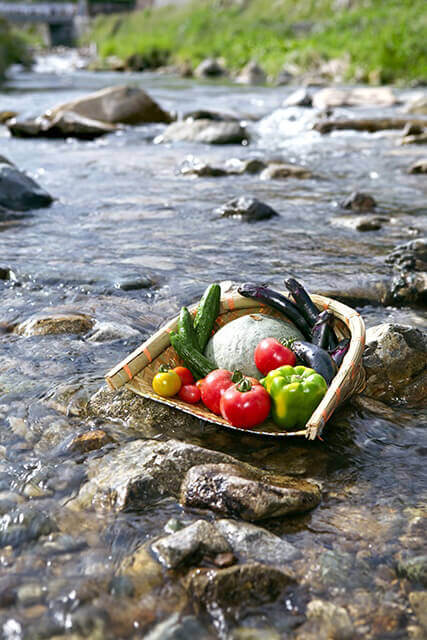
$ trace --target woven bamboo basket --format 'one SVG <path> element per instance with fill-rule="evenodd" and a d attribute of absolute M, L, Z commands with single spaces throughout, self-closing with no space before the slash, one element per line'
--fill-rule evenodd
<path fill-rule="evenodd" d="M 335 316 L 334 328 L 338 339 L 350 338 L 349 349 L 338 371 L 321 402 L 303 429 L 296 431 L 280 431 L 271 419 L 251 429 L 245 429 L 244 432 L 279 437 L 304 436 L 309 439 L 314 439 L 320 435 L 325 425 L 337 407 L 350 397 L 363 389 L 365 382 L 365 375 L 362 365 L 362 355 L 365 343 L 365 326 L 360 314 L 353 309 L 330 298 L 314 294 L 310 296 L 319 310 L 327 309 Z M 152 380 L 162 363 L 176 366 L 182 363 L 170 343 L 169 333 L 177 329 L 178 316 L 170 321 L 114 368 L 106 376 L 106 380 L 111 389 L 116 390 L 124 386 L 137 394 L 177 409 L 219 426 L 242 432 L 239 428 L 233 426 L 221 417 L 215 415 L 201 404 L 191 405 L 176 398 L 163 398 L 152 391 Z M 254 313 L 261 313 L 287 320 L 284 316 L 268 306 L 258 303 L 235 292 L 221 298 L 220 311 L 214 327 L 214 331 L 225 324 L 243 315 Z M 196 304 L 189 308 L 194 315 L 197 309 Z M 280 292 L 289 297 L 288 292 Z"/>

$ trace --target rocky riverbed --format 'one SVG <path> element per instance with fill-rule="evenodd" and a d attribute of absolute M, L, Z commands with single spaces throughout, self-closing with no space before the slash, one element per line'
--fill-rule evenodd
<path fill-rule="evenodd" d="M 425 130 L 422 99 L 412 91 L 308 88 L 293 96 L 295 87 L 255 88 L 148 74 L 94 73 L 76 70 L 57 76 L 44 64 L 37 73 L 16 72 L 0 90 L 2 109 L 18 115 L 0 128 L 0 289 L 2 302 L 0 320 L 0 630 L 6 640 L 150 639 L 295 640 L 426 638 L 427 571 L 426 538 L 425 411 L 427 343 L 426 328 Z M 357 308 L 367 323 L 366 390 L 338 411 L 315 443 L 294 437 L 285 441 L 229 432 L 136 396 L 127 389 L 114 393 L 104 385 L 103 375 L 215 279 L 228 291 L 243 280 L 256 280 L 280 287 L 288 274 L 299 276 L 311 291 L 328 294 Z M 102 104 L 75 100 L 97 90 L 126 84 L 137 89 L 115 89 L 102 94 Z"/>

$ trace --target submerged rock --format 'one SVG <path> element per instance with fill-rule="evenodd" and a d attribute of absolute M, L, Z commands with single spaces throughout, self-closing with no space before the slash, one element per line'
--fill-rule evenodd
<path fill-rule="evenodd" d="M 212 637 L 210 633 L 204 629 L 200 621 L 194 616 L 187 616 L 181 617 L 176 613 L 155 626 L 148 634 L 144 636 L 144 640 L 211 640 Z"/>
<path fill-rule="evenodd" d="M 222 217 L 236 217 L 248 222 L 253 222 L 270 219 L 279 215 L 273 208 L 266 204 L 261 202 L 255 198 L 244 196 L 233 199 L 213 212 Z"/>
<path fill-rule="evenodd" d="M 350 209 L 354 211 L 363 212 L 371 211 L 373 209 L 377 206 L 377 203 L 373 197 L 369 194 L 364 193 L 360 192 L 352 192 L 345 200 L 340 203 L 340 206 L 346 209 Z"/>
<path fill-rule="evenodd" d="M 417 592 L 411 592 L 409 595 L 409 601 L 412 608 L 422 628 L 427 632 L 427 591 L 421 591 Z"/>
<path fill-rule="evenodd" d="M 307 511 L 318 505 L 320 501 L 320 492 L 317 486 L 301 479 L 281 478 L 279 484 L 272 484 L 270 479 L 253 470 L 230 464 L 204 464 L 192 467 L 186 475 L 181 488 L 181 501 L 184 506 L 201 509 L 210 509 L 218 513 L 241 518 L 245 520 L 254 521 Z"/>
<path fill-rule="evenodd" d="M 335 640 L 353 640 L 355 632 L 353 624 L 346 609 L 331 602 L 316 599 L 311 601 L 307 607 L 307 613 L 308 622 L 301 627 L 297 636 L 298 640 L 328 640 L 332 638 Z"/>
<path fill-rule="evenodd" d="M 216 121 L 200 119 L 198 120 L 188 120 L 176 122 L 172 124 L 159 136 L 155 140 L 156 143 L 163 142 L 179 142 L 183 141 L 196 142 L 208 144 L 240 144 L 248 140 L 249 136 L 245 128 L 239 122 L 229 121 Z"/>
<path fill-rule="evenodd" d="M 426 587 L 427 587 L 427 555 L 421 555 L 410 558 L 404 558 L 399 560 L 397 566 L 397 572 L 399 576 L 406 577 L 410 582 L 419 583 Z"/>
<path fill-rule="evenodd" d="M 52 119 L 60 113 L 71 112 L 88 119 L 113 124 L 125 124 L 134 125 L 157 122 L 162 123 L 168 123 L 172 120 L 171 116 L 158 105 L 146 92 L 139 88 L 124 85 L 120 86 L 109 87 L 55 107 L 46 112 L 47 118 Z"/>
<path fill-rule="evenodd" d="M 88 431 L 80 434 L 74 437 L 67 447 L 67 450 L 79 453 L 87 453 L 94 450 L 98 450 L 108 444 L 114 442 L 114 439 L 102 429 L 95 429 L 97 430 Z"/>
<path fill-rule="evenodd" d="M 225 569 L 201 569 L 193 570 L 188 577 L 187 586 L 191 599 L 206 607 L 213 605 L 224 607 L 257 606 L 261 604 L 275 601 L 280 595 L 284 588 L 293 583 L 293 578 L 284 571 L 258 563 L 252 563 L 230 567 Z"/>
<path fill-rule="evenodd" d="M 214 78 L 223 76 L 227 75 L 227 71 L 223 64 L 218 60 L 214 58 L 207 58 L 198 65 L 194 71 L 194 75 L 198 78 Z"/>
<path fill-rule="evenodd" d="M 231 548 L 228 542 L 219 532 L 214 525 L 203 520 L 199 520 L 175 533 L 174 533 L 155 542 L 150 547 L 162 565 L 168 569 L 173 569 L 186 562 L 197 562 L 202 556 L 207 555 L 213 556 L 217 554 L 229 552 Z"/>
<path fill-rule="evenodd" d="M 386 403 L 392 403 L 402 401 L 410 405 L 416 405 L 425 400 L 427 389 L 427 335 L 420 330 L 407 325 L 390 324 L 386 323 L 372 327 L 366 332 L 366 346 L 363 358 L 363 364 L 367 377 L 367 383 L 364 392 L 367 396 L 377 398 Z"/>
<path fill-rule="evenodd" d="M 15 548 L 20 546 L 25 543 L 35 540 L 44 535 L 49 534 L 57 528 L 49 515 L 43 511 L 40 507 L 36 508 L 32 505 L 24 505 L 20 506 L 8 513 L 0 517 L 0 548 L 8 546 Z"/>
<path fill-rule="evenodd" d="M 265 72 L 259 65 L 256 61 L 250 61 L 243 68 L 237 77 L 236 82 L 240 84 L 251 85 L 264 85 L 267 80 L 267 76 Z"/>
<path fill-rule="evenodd" d="M 418 160 L 411 165 L 408 171 L 411 174 L 427 174 L 427 158 L 422 159 Z"/>
<path fill-rule="evenodd" d="M 53 201 L 53 197 L 41 187 L 31 178 L 7 161 L 3 161 L 0 157 L 0 206 L 17 211 L 25 211 L 49 206 Z"/>
<path fill-rule="evenodd" d="M 94 326 L 94 320 L 87 315 L 72 312 L 66 313 L 47 313 L 39 313 L 29 317 L 29 318 L 15 327 L 15 333 L 28 337 L 30 336 L 68 333 L 81 334 L 87 333 Z"/>
<path fill-rule="evenodd" d="M 262 172 L 260 176 L 261 180 L 282 179 L 291 177 L 300 178 L 310 178 L 312 175 L 311 171 L 305 167 L 292 164 L 278 163 L 271 163 Z"/>

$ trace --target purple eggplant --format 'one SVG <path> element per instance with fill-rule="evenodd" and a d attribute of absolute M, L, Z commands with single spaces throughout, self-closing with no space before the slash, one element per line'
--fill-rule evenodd
<path fill-rule="evenodd" d="M 329 352 L 332 358 L 336 362 L 337 368 L 341 366 L 343 359 L 349 348 L 350 343 L 350 339 L 346 338 L 339 342 L 337 346 L 333 350 Z"/>
<path fill-rule="evenodd" d="M 303 285 L 293 278 L 289 278 L 284 281 L 287 288 L 292 295 L 298 308 L 306 320 L 310 327 L 313 327 L 317 320 L 319 314 L 318 310 L 311 299 L 310 296 L 303 286 Z"/>
<path fill-rule="evenodd" d="M 313 369 L 318 373 L 323 376 L 329 386 L 337 371 L 337 366 L 335 362 L 328 352 L 320 347 L 309 342 L 301 341 L 293 341 L 291 348 L 298 358 L 304 362 L 304 364 Z"/>
<path fill-rule="evenodd" d="M 336 345 L 336 339 L 333 331 L 334 317 L 332 313 L 324 309 L 318 316 L 318 318 L 312 329 L 311 335 L 312 337 L 312 342 L 324 349 L 328 349 Z"/>
<path fill-rule="evenodd" d="M 244 283 L 238 287 L 239 294 L 245 297 L 252 298 L 268 305 L 274 308 L 290 319 L 308 340 L 311 336 L 310 327 L 306 320 L 296 305 L 280 293 L 268 287 L 251 283 Z"/>

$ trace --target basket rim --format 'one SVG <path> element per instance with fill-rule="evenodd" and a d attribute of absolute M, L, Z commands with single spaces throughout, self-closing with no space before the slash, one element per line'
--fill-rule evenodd
<path fill-rule="evenodd" d="M 170 346 L 169 333 L 176 329 L 179 315 L 175 316 L 108 372 L 105 377 L 107 383 L 113 391 L 125 386 L 135 393 L 185 412 L 209 422 L 241 432 L 272 436 L 282 436 L 301 435 L 311 439 L 318 437 L 335 410 L 350 394 L 358 392 L 364 377 L 361 360 L 365 344 L 365 324 L 360 314 L 354 309 L 329 297 L 316 294 L 309 295 L 319 310 L 328 309 L 336 318 L 344 323 L 350 334 L 350 346 L 339 369 L 321 402 L 306 424 L 305 429 L 295 432 L 281 432 L 273 433 L 256 431 L 248 429 L 243 430 L 218 420 L 214 413 L 211 418 L 201 414 L 190 405 L 186 406 L 175 399 L 165 399 L 152 392 L 143 393 L 135 383 L 134 379 L 144 368 L 148 366 Z M 224 314 L 240 310 L 248 310 L 249 313 L 269 306 L 250 298 L 246 298 L 234 291 L 231 293 L 221 294 L 219 317 Z M 196 312 L 198 303 L 189 306 L 190 312 Z M 288 292 L 279 291 L 287 297 L 292 298 Z"/>

